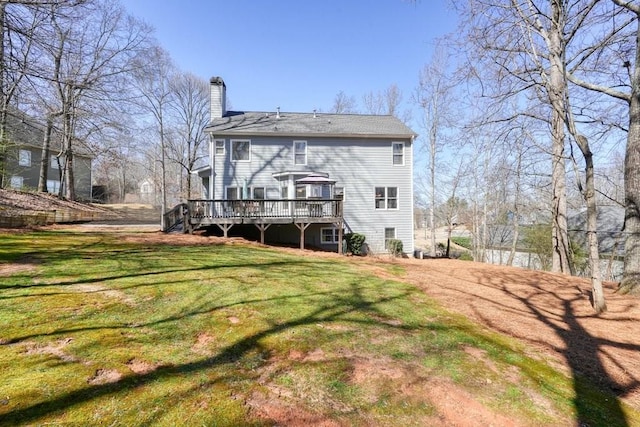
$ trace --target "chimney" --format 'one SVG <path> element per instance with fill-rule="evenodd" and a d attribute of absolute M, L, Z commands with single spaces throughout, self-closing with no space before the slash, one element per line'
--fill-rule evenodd
<path fill-rule="evenodd" d="M 226 116 L 226 85 L 221 77 L 212 77 L 210 80 L 210 119 L 212 120 Z"/>

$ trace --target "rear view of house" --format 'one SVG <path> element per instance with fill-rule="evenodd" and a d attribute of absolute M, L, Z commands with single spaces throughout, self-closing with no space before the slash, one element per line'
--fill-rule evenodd
<path fill-rule="evenodd" d="M 190 202 L 189 226 L 194 228 L 215 225 L 225 232 L 238 225 L 251 225 L 260 230 L 261 238 L 268 243 L 296 243 L 334 251 L 341 246 L 343 233 L 359 233 L 365 236 L 368 250 L 375 253 L 384 253 L 390 239 L 401 239 L 405 253 L 413 253 L 413 200 L 412 173 L 414 132 L 394 116 L 346 114 L 304 113 L 281 112 L 279 108 L 268 112 L 226 111 L 226 85 L 220 77 L 211 80 L 211 120 L 206 129 L 210 136 L 210 157 L 208 165 L 198 171 L 203 181 L 203 199 Z"/>

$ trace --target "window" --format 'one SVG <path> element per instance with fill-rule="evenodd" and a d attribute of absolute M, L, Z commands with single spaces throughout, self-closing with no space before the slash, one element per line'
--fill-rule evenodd
<path fill-rule="evenodd" d="M 393 165 L 404 165 L 404 143 L 402 142 L 393 142 L 392 145 Z"/>
<path fill-rule="evenodd" d="M 307 165 L 307 141 L 293 141 L 293 147 L 294 165 Z"/>
<path fill-rule="evenodd" d="M 55 155 L 51 155 L 50 158 L 50 164 L 51 169 L 55 169 L 58 170 L 59 168 L 58 157 Z"/>
<path fill-rule="evenodd" d="M 231 161 L 251 161 L 251 142 L 248 140 L 231 140 Z"/>
<path fill-rule="evenodd" d="M 296 199 L 305 199 L 307 198 L 306 193 L 306 185 L 298 185 L 300 186 L 296 186 Z"/>
<path fill-rule="evenodd" d="M 226 190 L 226 199 L 229 200 L 239 200 L 240 198 L 241 193 L 241 189 L 238 187 L 227 187 Z"/>
<path fill-rule="evenodd" d="M 28 150 L 19 149 L 19 166 L 23 166 L 30 167 L 31 165 L 31 152 Z"/>
<path fill-rule="evenodd" d="M 23 177 L 21 176 L 11 176 L 10 183 L 11 188 L 16 189 L 22 189 L 23 185 Z"/>
<path fill-rule="evenodd" d="M 375 187 L 375 209 L 398 209 L 398 191 L 397 187 Z"/>
<path fill-rule="evenodd" d="M 384 231 L 385 235 L 384 246 L 385 249 L 388 249 L 388 241 L 396 238 L 396 229 L 394 228 L 385 228 Z"/>
<path fill-rule="evenodd" d="M 60 187 L 60 181 L 56 180 L 47 180 L 47 192 L 51 194 L 55 194 L 59 193 Z"/>
<path fill-rule="evenodd" d="M 321 228 L 321 243 L 324 244 L 333 244 L 338 243 L 339 234 L 337 228 Z"/>
<path fill-rule="evenodd" d="M 287 187 L 286 185 L 281 187 L 281 198 L 284 199 L 289 199 L 288 189 L 288 185 Z"/>
<path fill-rule="evenodd" d="M 345 188 L 343 187 L 334 187 L 334 193 L 333 197 L 337 199 L 340 199 L 340 197 L 343 201 L 345 198 Z"/>
<path fill-rule="evenodd" d="M 253 187 L 253 199 L 257 199 L 261 200 L 265 199 L 265 188 L 263 187 Z"/>
<path fill-rule="evenodd" d="M 226 154 L 225 153 L 225 140 L 223 139 L 217 139 L 214 141 L 215 147 L 215 155 L 217 156 Z"/>

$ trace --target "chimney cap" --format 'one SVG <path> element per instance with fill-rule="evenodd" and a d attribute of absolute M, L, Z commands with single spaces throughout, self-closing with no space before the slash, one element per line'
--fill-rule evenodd
<path fill-rule="evenodd" d="M 222 77 L 216 76 L 212 77 L 211 76 L 210 82 L 211 84 L 216 85 L 220 85 L 225 86 L 224 79 L 223 81 Z"/>

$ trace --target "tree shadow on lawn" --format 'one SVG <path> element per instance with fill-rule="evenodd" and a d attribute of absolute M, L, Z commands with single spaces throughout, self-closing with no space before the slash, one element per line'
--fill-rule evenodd
<path fill-rule="evenodd" d="M 531 335 L 518 337 L 526 341 L 536 343 L 548 348 L 550 346 L 564 357 L 571 371 L 575 396 L 574 403 L 578 425 L 602 425 L 629 426 L 619 400 L 613 396 L 601 404 L 607 408 L 608 414 L 599 413 L 590 406 L 594 403 L 593 384 L 603 390 L 608 390 L 616 396 L 625 396 L 640 387 L 640 379 L 634 376 L 635 372 L 625 370 L 624 360 L 615 360 L 607 348 L 623 349 L 632 355 L 640 350 L 640 345 L 626 343 L 591 335 L 582 324 L 584 320 L 599 317 L 590 309 L 588 292 L 582 292 L 579 286 L 571 283 L 572 278 L 543 272 L 528 271 L 524 273 L 516 270 L 509 272 L 502 270 L 490 271 L 469 269 L 479 280 L 481 289 L 470 291 L 480 303 L 495 307 L 491 312 L 510 312 L 510 321 L 521 322 L 527 325 Z M 487 314 L 479 304 L 474 313 L 494 329 L 509 335 L 518 335 L 498 319 Z M 539 328 L 549 328 L 559 340 L 557 344 L 534 339 Z M 626 380 L 617 380 L 612 377 L 603 363 L 603 359 L 609 360 L 609 364 L 625 371 Z M 502 304 L 503 298 L 491 298 L 491 293 L 496 291 L 507 296 L 511 304 Z M 612 323 L 626 319 L 616 315 L 617 319 L 606 319 Z"/>
<path fill-rule="evenodd" d="M 398 292 L 393 295 L 368 300 L 361 292 L 362 288 L 358 283 L 351 283 L 350 292 L 347 296 L 337 295 L 334 291 L 333 298 L 327 298 L 326 303 L 309 313 L 292 320 L 271 324 L 268 328 L 245 337 L 224 348 L 215 356 L 177 365 L 161 365 L 151 372 L 127 375 L 113 383 L 89 385 L 84 388 L 66 393 L 52 399 L 10 411 L 0 416 L 0 425 L 10 425 L 18 423 L 32 423 L 43 417 L 67 410 L 78 404 L 123 391 L 135 389 L 162 379 L 203 371 L 219 366 L 238 362 L 251 351 L 268 352 L 261 346 L 261 340 L 287 330 L 305 326 L 337 321 L 367 325 L 373 325 L 403 330 L 416 328 L 403 325 L 391 325 L 378 319 L 388 317 L 375 306 L 407 297 L 411 291 Z M 199 312 L 186 313 L 182 316 L 164 319 L 153 323 L 161 323 L 199 314 Z M 354 313 L 367 314 L 368 318 L 358 319 L 348 315 Z M 235 304 L 246 304 L 252 301 L 243 301 Z"/>

